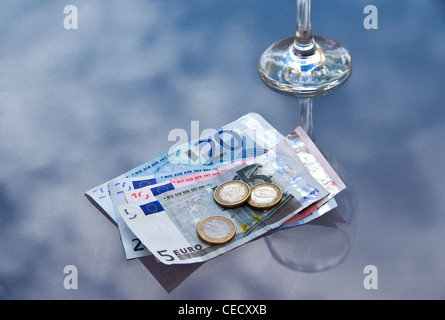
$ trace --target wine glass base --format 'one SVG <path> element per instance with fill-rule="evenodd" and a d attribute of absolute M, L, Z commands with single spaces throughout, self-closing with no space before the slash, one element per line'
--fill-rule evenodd
<path fill-rule="evenodd" d="M 336 41 L 329 38 L 318 36 L 313 36 L 314 50 L 308 55 L 301 55 L 296 49 L 294 43 L 296 37 L 290 37 L 279 41 L 271 45 L 263 54 L 259 60 L 258 65 L 258 69 L 262 80 L 268 87 L 281 93 L 285 93 L 300 97 L 316 97 L 329 93 L 343 85 L 349 77 L 352 71 L 352 59 L 347 49 L 342 45 Z"/>

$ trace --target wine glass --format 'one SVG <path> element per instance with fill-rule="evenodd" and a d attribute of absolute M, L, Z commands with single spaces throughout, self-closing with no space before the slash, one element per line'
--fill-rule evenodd
<path fill-rule="evenodd" d="M 324 37 L 312 35 L 310 19 L 311 0 L 296 0 L 297 10 L 297 28 L 296 35 L 279 41 L 267 48 L 260 58 L 258 64 L 259 73 L 264 83 L 270 88 L 280 93 L 293 95 L 299 98 L 300 118 L 300 124 L 310 137 L 315 141 L 312 114 L 312 98 L 330 93 L 344 84 L 352 73 L 352 62 L 351 57 L 347 49 L 337 41 Z M 356 214 L 358 210 L 358 205 L 355 190 L 348 178 L 344 168 L 331 156 L 324 152 L 325 156 L 348 187 L 335 197 L 338 204 L 337 208 L 310 222 L 300 226 L 277 231 L 266 237 L 266 242 L 271 253 L 276 260 L 287 267 L 297 271 L 312 272 L 322 271 L 334 267 L 343 261 L 349 251 L 356 227 Z"/>

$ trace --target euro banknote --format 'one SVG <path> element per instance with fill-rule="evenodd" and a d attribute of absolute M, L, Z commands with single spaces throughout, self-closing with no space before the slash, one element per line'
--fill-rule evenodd
<path fill-rule="evenodd" d="M 86 196 L 100 209 L 108 215 L 118 226 L 127 259 L 142 257 L 151 254 L 143 244 L 122 219 L 116 208 L 118 206 L 130 202 L 142 200 L 144 187 L 158 185 L 169 191 L 167 185 L 171 182 L 176 188 L 184 186 L 191 182 L 198 182 L 203 178 L 207 179 L 218 168 L 231 167 L 226 165 L 227 161 L 234 165 L 235 159 L 259 156 L 265 152 L 269 152 L 269 157 L 275 157 L 273 145 L 283 141 L 284 137 L 266 122 L 260 115 L 250 113 L 216 131 L 213 137 L 214 141 L 200 137 L 200 140 L 190 141 L 184 146 L 174 147 L 160 156 L 154 158 L 122 175 L 87 192 Z M 310 206 L 284 223 L 282 227 L 300 225 L 308 222 L 318 217 L 336 206 L 336 201 L 331 198 L 345 187 L 336 174 L 304 131 L 299 127 L 286 137 L 286 141 L 300 160 L 312 175 L 329 190 L 329 196 Z M 197 164 L 192 161 L 192 156 L 197 154 L 206 156 Z M 229 143 L 222 133 L 234 140 L 237 143 Z M 194 147 L 202 147 L 203 144 L 210 147 L 205 150 L 193 148 Z M 241 149 L 233 147 L 241 141 Z M 326 172 L 329 177 L 337 177 L 333 179 L 326 179 Z M 319 173 L 324 170 L 325 176 Z M 231 132 L 235 133 L 236 140 L 231 133 Z M 321 171 L 317 166 L 324 167 Z"/>

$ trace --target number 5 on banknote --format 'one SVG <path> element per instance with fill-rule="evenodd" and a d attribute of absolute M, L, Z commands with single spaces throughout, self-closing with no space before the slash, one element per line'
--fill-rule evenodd
<path fill-rule="evenodd" d="M 271 180 L 269 176 L 264 175 L 256 174 L 258 166 L 262 166 L 259 164 L 254 163 L 256 164 L 249 165 L 237 171 L 237 173 L 241 179 L 242 180 L 251 186 L 261 182 L 269 182 L 270 184 Z"/>

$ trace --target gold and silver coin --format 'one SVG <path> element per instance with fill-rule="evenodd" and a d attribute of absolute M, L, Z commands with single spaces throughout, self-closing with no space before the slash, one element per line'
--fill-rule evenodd
<path fill-rule="evenodd" d="M 221 216 L 212 216 L 201 221 L 198 227 L 198 234 L 201 239 L 205 242 L 213 245 L 224 244 L 230 241 L 235 235 L 236 231 L 234 223 L 229 219 L 225 217 Z"/>
<path fill-rule="evenodd" d="M 228 181 L 223 183 L 217 187 L 214 193 L 214 198 L 217 203 L 221 206 L 227 208 L 233 208 L 238 207 L 244 204 L 248 199 L 250 195 L 250 187 L 245 183 L 241 181 L 237 180 Z"/>
<path fill-rule="evenodd" d="M 257 184 L 251 187 L 251 192 L 250 197 L 248 200 L 248 204 L 252 207 L 259 210 L 265 210 L 270 209 L 277 205 L 281 201 L 282 197 L 282 192 L 281 188 L 276 185 L 272 183 L 266 183 Z"/>

